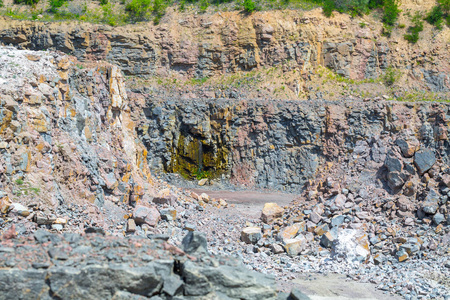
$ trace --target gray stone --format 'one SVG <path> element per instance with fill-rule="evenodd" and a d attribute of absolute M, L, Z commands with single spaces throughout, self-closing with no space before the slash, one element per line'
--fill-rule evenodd
<path fill-rule="evenodd" d="M 433 217 L 433 221 L 435 225 L 439 225 L 441 223 L 445 222 L 445 218 L 443 214 L 439 213 L 436 213 Z"/>
<path fill-rule="evenodd" d="M 189 231 L 187 235 L 184 237 L 182 241 L 183 249 L 186 253 L 191 254 L 206 254 L 208 253 L 207 248 L 207 242 L 206 238 L 203 233 L 198 232 L 194 231 Z"/>
<path fill-rule="evenodd" d="M 430 189 L 430 190 L 427 195 L 423 202 L 421 203 L 421 207 L 424 212 L 428 214 L 435 214 L 437 210 L 439 207 L 439 195 L 434 189 Z"/>
<path fill-rule="evenodd" d="M 426 172 L 431 168 L 432 168 L 436 161 L 436 159 L 435 154 L 433 150 L 428 148 L 423 148 L 425 149 L 421 149 L 415 153 L 414 158 L 414 163 L 419 172 L 420 175 L 422 175 Z"/>
<path fill-rule="evenodd" d="M 338 216 L 334 216 L 331 220 L 331 223 L 332 227 L 337 227 L 341 225 L 344 221 L 345 220 L 345 216 L 341 215 L 336 215 Z"/>
<path fill-rule="evenodd" d="M 321 245 L 326 248 L 331 248 L 333 244 L 333 243 L 337 238 L 338 235 L 337 232 L 336 228 L 332 228 L 331 230 L 325 233 L 321 236 L 320 245 Z"/>
<path fill-rule="evenodd" d="M 289 295 L 287 299 L 290 300 L 311 300 L 311 298 L 299 290 L 300 289 L 294 288 Z"/>
<path fill-rule="evenodd" d="M 178 276 L 174 275 L 173 275 L 166 278 L 164 278 L 163 290 L 162 291 L 168 295 L 172 297 L 181 293 L 183 289 L 183 282 Z"/>

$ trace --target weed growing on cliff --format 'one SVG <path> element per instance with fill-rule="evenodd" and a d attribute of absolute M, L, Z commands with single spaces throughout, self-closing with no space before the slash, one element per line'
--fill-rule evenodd
<path fill-rule="evenodd" d="M 398 70 L 390 66 L 390 67 L 387 68 L 385 74 L 381 77 L 383 81 L 387 86 L 391 86 L 400 79 L 401 75 L 401 72 Z"/>
<path fill-rule="evenodd" d="M 415 43 L 417 42 L 419 38 L 419 33 L 424 30 L 423 29 L 422 15 L 418 12 L 416 12 L 416 13 L 412 19 L 414 26 L 409 26 L 408 31 L 409 33 L 404 35 L 405 40 L 406 40 L 411 43 Z"/>
<path fill-rule="evenodd" d="M 32 6 L 36 5 L 41 0 L 14 0 L 13 2 L 16 4 L 24 4 Z"/>
<path fill-rule="evenodd" d="M 193 174 L 197 180 L 205 179 L 206 178 L 211 178 L 212 175 L 210 171 L 201 170 L 197 170 L 197 171 L 193 173 Z"/>
<path fill-rule="evenodd" d="M 425 19 L 429 24 L 434 25 L 437 29 L 441 30 L 443 27 L 444 12 L 443 11 L 441 6 L 440 5 L 436 5 L 438 6 L 433 7 L 433 9 L 429 12 L 425 18 Z"/>
<path fill-rule="evenodd" d="M 399 8 L 398 1 L 396 0 L 384 0 L 383 3 L 383 7 L 384 11 L 382 19 L 383 23 L 387 25 L 393 26 L 397 20 L 399 15 L 401 11 Z"/>
<path fill-rule="evenodd" d="M 133 0 L 127 4 L 125 9 L 129 12 L 129 20 L 137 22 L 138 21 L 142 21 L 147 19 L 149 14 L 151 4 L 151 0 Z"/>
<path fill-rule="evenodd" d="M 443 29 L 444 19 L 448 25 L 446 26 L 450 26 L 450 0 L 438 0 L 438 5 L 434 7 L 433 8 L 427 15 L 425 18 L 426 21 L 440 30 Z"/>
<path fill-rule="evenodd" d="M 244 9 L 247 13 L 251 13 L 256 10 L 256 6 L 254 2 L 252 1 L 254 0 L 244 0 L 243 5 Z"/>
<path fill-rule="evenodd" d="M 49 3 L 50 7 L 50 11 L 54 13 L 57 13 L 59 8 L 63 6 L 67 1 L 68 0 L 50 0 Z"/>

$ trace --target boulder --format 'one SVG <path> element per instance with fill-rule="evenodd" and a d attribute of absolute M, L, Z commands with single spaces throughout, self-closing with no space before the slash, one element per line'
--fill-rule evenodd
<path fill-rule="evenodd" d="M 10 213 L 12 213 L 16 215 L 20 215 L 21 216 L 26 217 L 30 215 L 30 210 L 29 212 L 28 208 L 23 205 L 19 203 L 12 203 L 9 208 L 10 209 Z"/>
<path fill-rule="evenodd" d="M 139 225 L 144 223 L 154 227 L 155 226 L 157 225 L 161 217 L 159 212 L 156 208 L 139 205 L 136 205 L 136 206 L 133 212 L 133 217 L 135 222 Z"/>
<path fill-rule="evenodd" d="M 430 169 L 431 169 L 436 162 L 436 157 L 434 151 L 428 148 L 424 148 L 415 153 L 414 158 L 414 163 L 419 172 L 420 175 L 422 175 Z"/>
<path fill-rule="evenodd" d="M 136 230 L 136 224 L 134 220 L 134 219 L 129 218 L 131 219 L 126 220 L 128 221 L 127 222 L 126 232 L 131 233 L 135 232 Z"/>
<path fill-rule="evenodd" d="M 306 228 L 306 223 L 304 222 L 300 222 L 302 223 L 296 223 L 292 225 L 285 228 L 280 232 L 279 237 L 280 240 L 284 241 L 288 239 L 291 239 L 295 237 L 299 231 L 304 231 Z"/>
<path fill-rule="evenodd" d="M 274 203 L 266 203 L 262 211 L 261 218 L 264 223 L 269 223 L 273 221 L 274 219 L 279 218 L 283 215 L 284 209 L 279 206 L 278 204 Z"/>
<path fill-rule="evenodd" d="M 7 195 L 2 193 L 2 195 L 0 195 L 0 214 L 6 214 L 9 210 L 11 205 L 11 201 L 9 199 Z"/>
<path fill-rule="evenodd" d="M 415 153 L 420 147 L 420 144 L 418 140 L 413 136 L 406 138 L 400 138 L 395 141 L 395 142 L 399 147 L 404 157 L 408 158 L 412 157 Z"/>
<path fill-rule="evenodd" d="M 299 235 L 299 236 L 293 239 L 287 239 L 284 244 L 284 247 L 286 251 L 289 256 L 295 256 L 299 254 L 303 251 L 305 247 L 307 242 L 305 237 L 301 235 Z"/>
<path fill-rule="evenodd" d="M 208 253 L 207 246 L 207 242 L 206 238 L 203 233 L 202 233 L 195 231 L 189 231 L 187 235 L 183 238 L 182 243 L 183 249 L 186 253 L 191 254 L 206 254 Z"/>
<path fill-rule="evenodd" d="M 170 189 L 164 189 L 160 191 L 159 192 L 156 197 L 153 198 L 152 202 L 156 204 L 160 204 L 164 205 L 165 204 L 173 206 L 176 204 L 177 197 L 174 195 Z"/>
<path fill-rule="evenodd" d="M 334 241 L 337 237 L 337 231 L 335 230 L 332 230 L 328 231 L 321 236 L 320 245 L 326 248 L 331 248 Z"/>
<path fill-rule="evenodd" d="M 424 212 L 428 214 L 435 214 L 437 210 L 439 207 L 439 194 L 434 189 L 430 189 L 430 190 L 424 200 L 421 204 L 421 207 Z"/>
<path fill-rule="evenodd" d="M 241 241 L 242 241 L 248 244 L 255 244 L 260 240 L 262 236 L 261 229 L 260 227 L 245 227 L 241 232 Z"/>

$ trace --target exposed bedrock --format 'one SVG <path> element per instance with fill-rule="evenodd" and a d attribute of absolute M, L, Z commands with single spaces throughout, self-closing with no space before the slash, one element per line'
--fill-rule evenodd
<path fill-rule="evenodd" d="M 75 24 L 22 21 L 0 18 L 0 44 L 13 45 L 19 49 L 42 50 L 56 50 L 76 56 L 79 61 L 107 61 L 120 67 L 125 75 L 150 76 L 165 76 L 173 74 L 200 78 L 278 66 L 282 66 L 284 70 L 297 70 L 301 75 L 293 85 L 298 85 L 305 81 L 309 81 L 320 65 L 342 76 L 357 80 L 378 78 L 390 65 L 408 75 L 407 86 L 438 92 L 448 92 L 450 87 L 449 71 L 449 55 L 445 29 L 433 39 L 431 48 L 428 42 L 425 49 L 420 45 L 408 45 L 404 39 L 397 37 L 389 39 L 380 35 L 381 25 L 372 25 L 361 28 L 361 21 L 344 14 L 332 19 L 324 17 L 318 9 L 310 12 L 284 11 L 261 12 L 250 15 L 243 15 L 238 12 L 223 12 L 218 14 L 197 16 L 168 13 L 161 25 L 142 24 L 138 26 L 113 27 L 87 23 Z"/>
<path fill-rule="evenodd" d="M 177 172 L 187 177 L 192 177 L 202 172 L 213 177 L 229 178 L 232 182 L 254 187 L 292 191 L 301 190 L 305 183 L 337 165 L 352 172 L 361 172 L 361 181 L 365 178 L 373 183 L 377 181 L 392 193 L 398 193 L 413 176 L 421 177 L 439 167 L 434 173 L 443 174 L 449 161 L 448 134 L 449 105 L 440 103 L 358 102 L 283 101 L 187 100 L 147 100 L 144 116 L 137 128 L 138 133 L 148 150 L 148 161 L 151 168 L 156 171 Z M 363 165 L 353 170 L 356 163 Z"/>

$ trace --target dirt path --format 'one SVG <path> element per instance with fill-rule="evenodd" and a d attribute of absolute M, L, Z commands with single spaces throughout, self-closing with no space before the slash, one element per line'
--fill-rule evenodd
<path fill-rule="evenodd" d="M 398 300 L 403 299 L 402 297 L 391 295 L 375 288 L 375 285 L 370 283 L 362 283 L 350 280 L 347 280 L 345 275 L 333 274 L 324 275 L 322 274 L 301 274 L 298 278 L 292 281 L 292 284 L 306 294 L 313 300 L 349 300 L 353 299 L 370 300 Z"/>
<path fill-rule="evenodd" d="M 224 199 L 229 204 L 233 204 L 235 207 L 230 209 L 246 218 L 252 219 L 256 219 L 260 217 L 262 209 L 265 203 L 270 202 L 274 202 L 281 206 L 287 206 L 295 198 L 299 195 L 283 193 L 267 193 L 252 191 L 235 191 L 215 190 L 217 191 L 198 189 L 190 189 L 198 194 L 203 193 L 208 194 L 211 198 Z"/>

